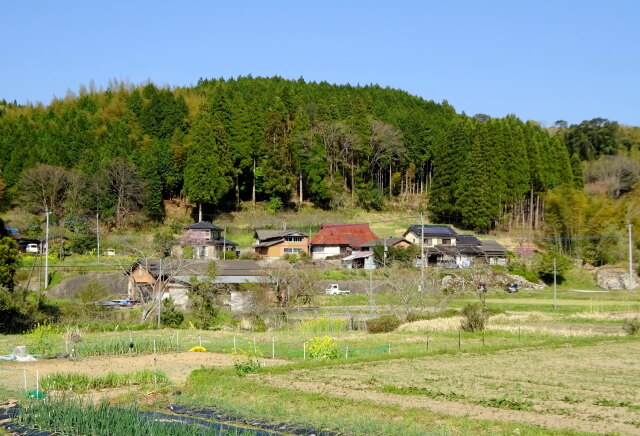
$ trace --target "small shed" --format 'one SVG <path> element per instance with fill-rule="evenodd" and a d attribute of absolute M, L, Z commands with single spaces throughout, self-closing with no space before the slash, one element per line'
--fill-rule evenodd
<path fill-rule="evenodd" d="M 376 265 L 373 251 L 355 251 L 351 254 L 341 259 L 341 264 L 343 268 L 348 269 L 375 269 Z"/>

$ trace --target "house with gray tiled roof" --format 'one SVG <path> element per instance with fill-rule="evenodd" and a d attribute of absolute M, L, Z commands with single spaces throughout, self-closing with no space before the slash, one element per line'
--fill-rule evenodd
<path fill-rule="evenodd" d="M 225 252 L 236 252 L 238 244 L 224 237 L 224 229 L 208 222 L 202 221 L 185 227 L 185 232 L 181 237 L 179 242 L 181 247 L 187 246 L 193 248 L 193 259 L 214 259 L 225 258 Z"/>
<path fill-rule="evenodd" d="M 297 255 L 308 254 L 309 244 L 309 236 L 296 230 L 256 230 L 254 234 L 255 244 L 253 245 L 256 256 L 268 260 L 278 259 L 288 254 L 293 254 Z"/>

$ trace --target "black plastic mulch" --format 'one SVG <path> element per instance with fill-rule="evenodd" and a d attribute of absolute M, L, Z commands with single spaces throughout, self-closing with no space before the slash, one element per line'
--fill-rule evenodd
<path fill-rule="evenodd" d="M 234 415 L 224 410 L 215 407 L 199 408 L 185 406 L 172 404 L 168 406 L 169 410 L 178 415 L 182 415 L 219 421 L 230 422 L 235 422 L 250 426 L 272 431 L 278 434 L 310 435 L 323 436 L 343 436 L 343 433 L 306 427 L 301 427 L 285 423 L 277 423 L 261 420 L 249 420 L 241 416 Z"/>
<path fill-rule="evenodd" d="M 138 413 L 141 418 L 149 420 L 161 420 L 167 423 L 173 423 L 181 425 L 197 425 L 210 430 L 214 430 L 222 435 L 223 431 L 236 430 L 242 433 L 250 433 L 255 436 L 281 436 L 282 432 L 274 432 L 267 430 L 247 427 L 201 419 L 185 416 L 179 416 L 157 412 L 153 412 L 139 411 Z M 13 434 L 21 436 L 54 436 L 61 435 L 61 433 L 32 428 L 18 425 L 10 421 L 0 423 L 0 427 L 5 429 Z M 11 420 L 17 417 L 19 406 L 14 406 L 7 408 L 0 408 L 0 420 L 6 419 Z"/>
<path fill-rule="evenodd" d="M 139 411 L 138 414 L 146 419 L 153 420 L 161 419 L 164 422 L 173 422 L 185 425 L 198 425 L 206 428 L 213 429 L 218 433 L 222 433 L 222 431 L 237 430 L 241 432 L 251 433 L 255 436 L 279 436 L 283 433 L 276 433 L 266 430 L 268 429 L 253 428 L 236 425 L 232 423 L 218 422 L 210 420 L 200 419 L 189 416 L 179 416 L 157 412 L 151 412 Z"/>
<path fill-rule="evenodd" d="M 13 423 L 10 421 L 0 423 L 0 428 L 4 428 L 10 433 L 22 436 L 51 436 L 57 434 L 48 431 L 44 431 L 39 429 L 35 429 L 21 426 Z M 17 415 L 18 411 L 18 406 L 13 406 L 9 407 L 0 408 L 0 420 L 11 420 Z"/>

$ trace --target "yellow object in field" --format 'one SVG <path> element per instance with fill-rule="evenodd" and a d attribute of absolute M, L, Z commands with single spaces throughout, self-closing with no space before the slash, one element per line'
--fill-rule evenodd
<path fill-rule="evenodd" d="M 190 328 L 195 330 L 195 327 L 191 321 L 189 321 Z"/>
<path fill-rule="evenodd" d="M 195 346 L 188 351 L 193 352 L 204 352 L 207 350 L 204 347 L 200 346 Z"/>

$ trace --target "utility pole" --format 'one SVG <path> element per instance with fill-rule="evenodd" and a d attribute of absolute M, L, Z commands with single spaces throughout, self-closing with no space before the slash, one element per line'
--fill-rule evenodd
<path fill-rule="evenodd" d="M 161 310 L 163 293 L 163 289 L 162 266 L 162 257 L 160 257 L 159 262 L 160 262 L 159 269 L 158 282 L 159 280 L 158 287 L 158 302 L 157 323 L 157 328 L 160 329 L 161 325 Z"/>
<path fill-rule="evenodd" d="M 44 287 L 45 291 L 48 287 L 48 254 L 49 254 L 48 250 L 49 246 L 48 247 L 49 237 L 49 215 L 50 213 L 47 208 L 46 213 L 46 222 L 45 245 L 45 268 Z"/>
<path fill-rule="evenodd" d="M 554 269 L 554 282 L 553 280 L 554 288 L 554 301 L 553 306 L 554 304 L 554 310 L 558 309 L 557 308 L 557 278 L 556 280 L 557 270 L 556 257 L 554 257 L 554 261 L 553 265 Z"/>
<path fill-rule="evenodd" d="M 96 213 L 96 227 L 97 247 L 97 259 L 99 263 L 100 257 L 100 245 L 99 226 L 99 215 L 100 214 Z"/>
<path fill-rule="evenodd" d="M 373 313 L 374 299 L 372 281 L 373 270 L 371 269 L 368 271 L 370 272 L 369 283 L 369 297 L 370 311 L 371 315 Z"/>
<path fill-rule="evenodd" d="M 425 260 L 425 256 L 424 237 L 424 219 L 423 214 L 420 215 L 421 225 L 421 236 L 420 234 L 421 240 L 421 272 L 420 291 L 422 292 L 424 289 L 424 278 Z"/>
<path fill-rule="evenodd" d="M 628 246 L 629 254 L 628 252 L 629 262 L 629 285 L 628 290 L 634 289 L 633 282 L 633 260 L 632 255 L 633 257 L 632 246 L 632 224 L 628 222 Z"/>
<path fill-rule="evenodd" d="M 383 252 L 383 267 L 386 267 L 387 248 L 386 242 L 387 240 L 387 238 L 383 238 L 383 243 L 384 247 Z"/>
<path fill-rule="evenodd" d="M 226 225 L 224 228 L 223 245 L 223 259 L 226 259 Z"/>

